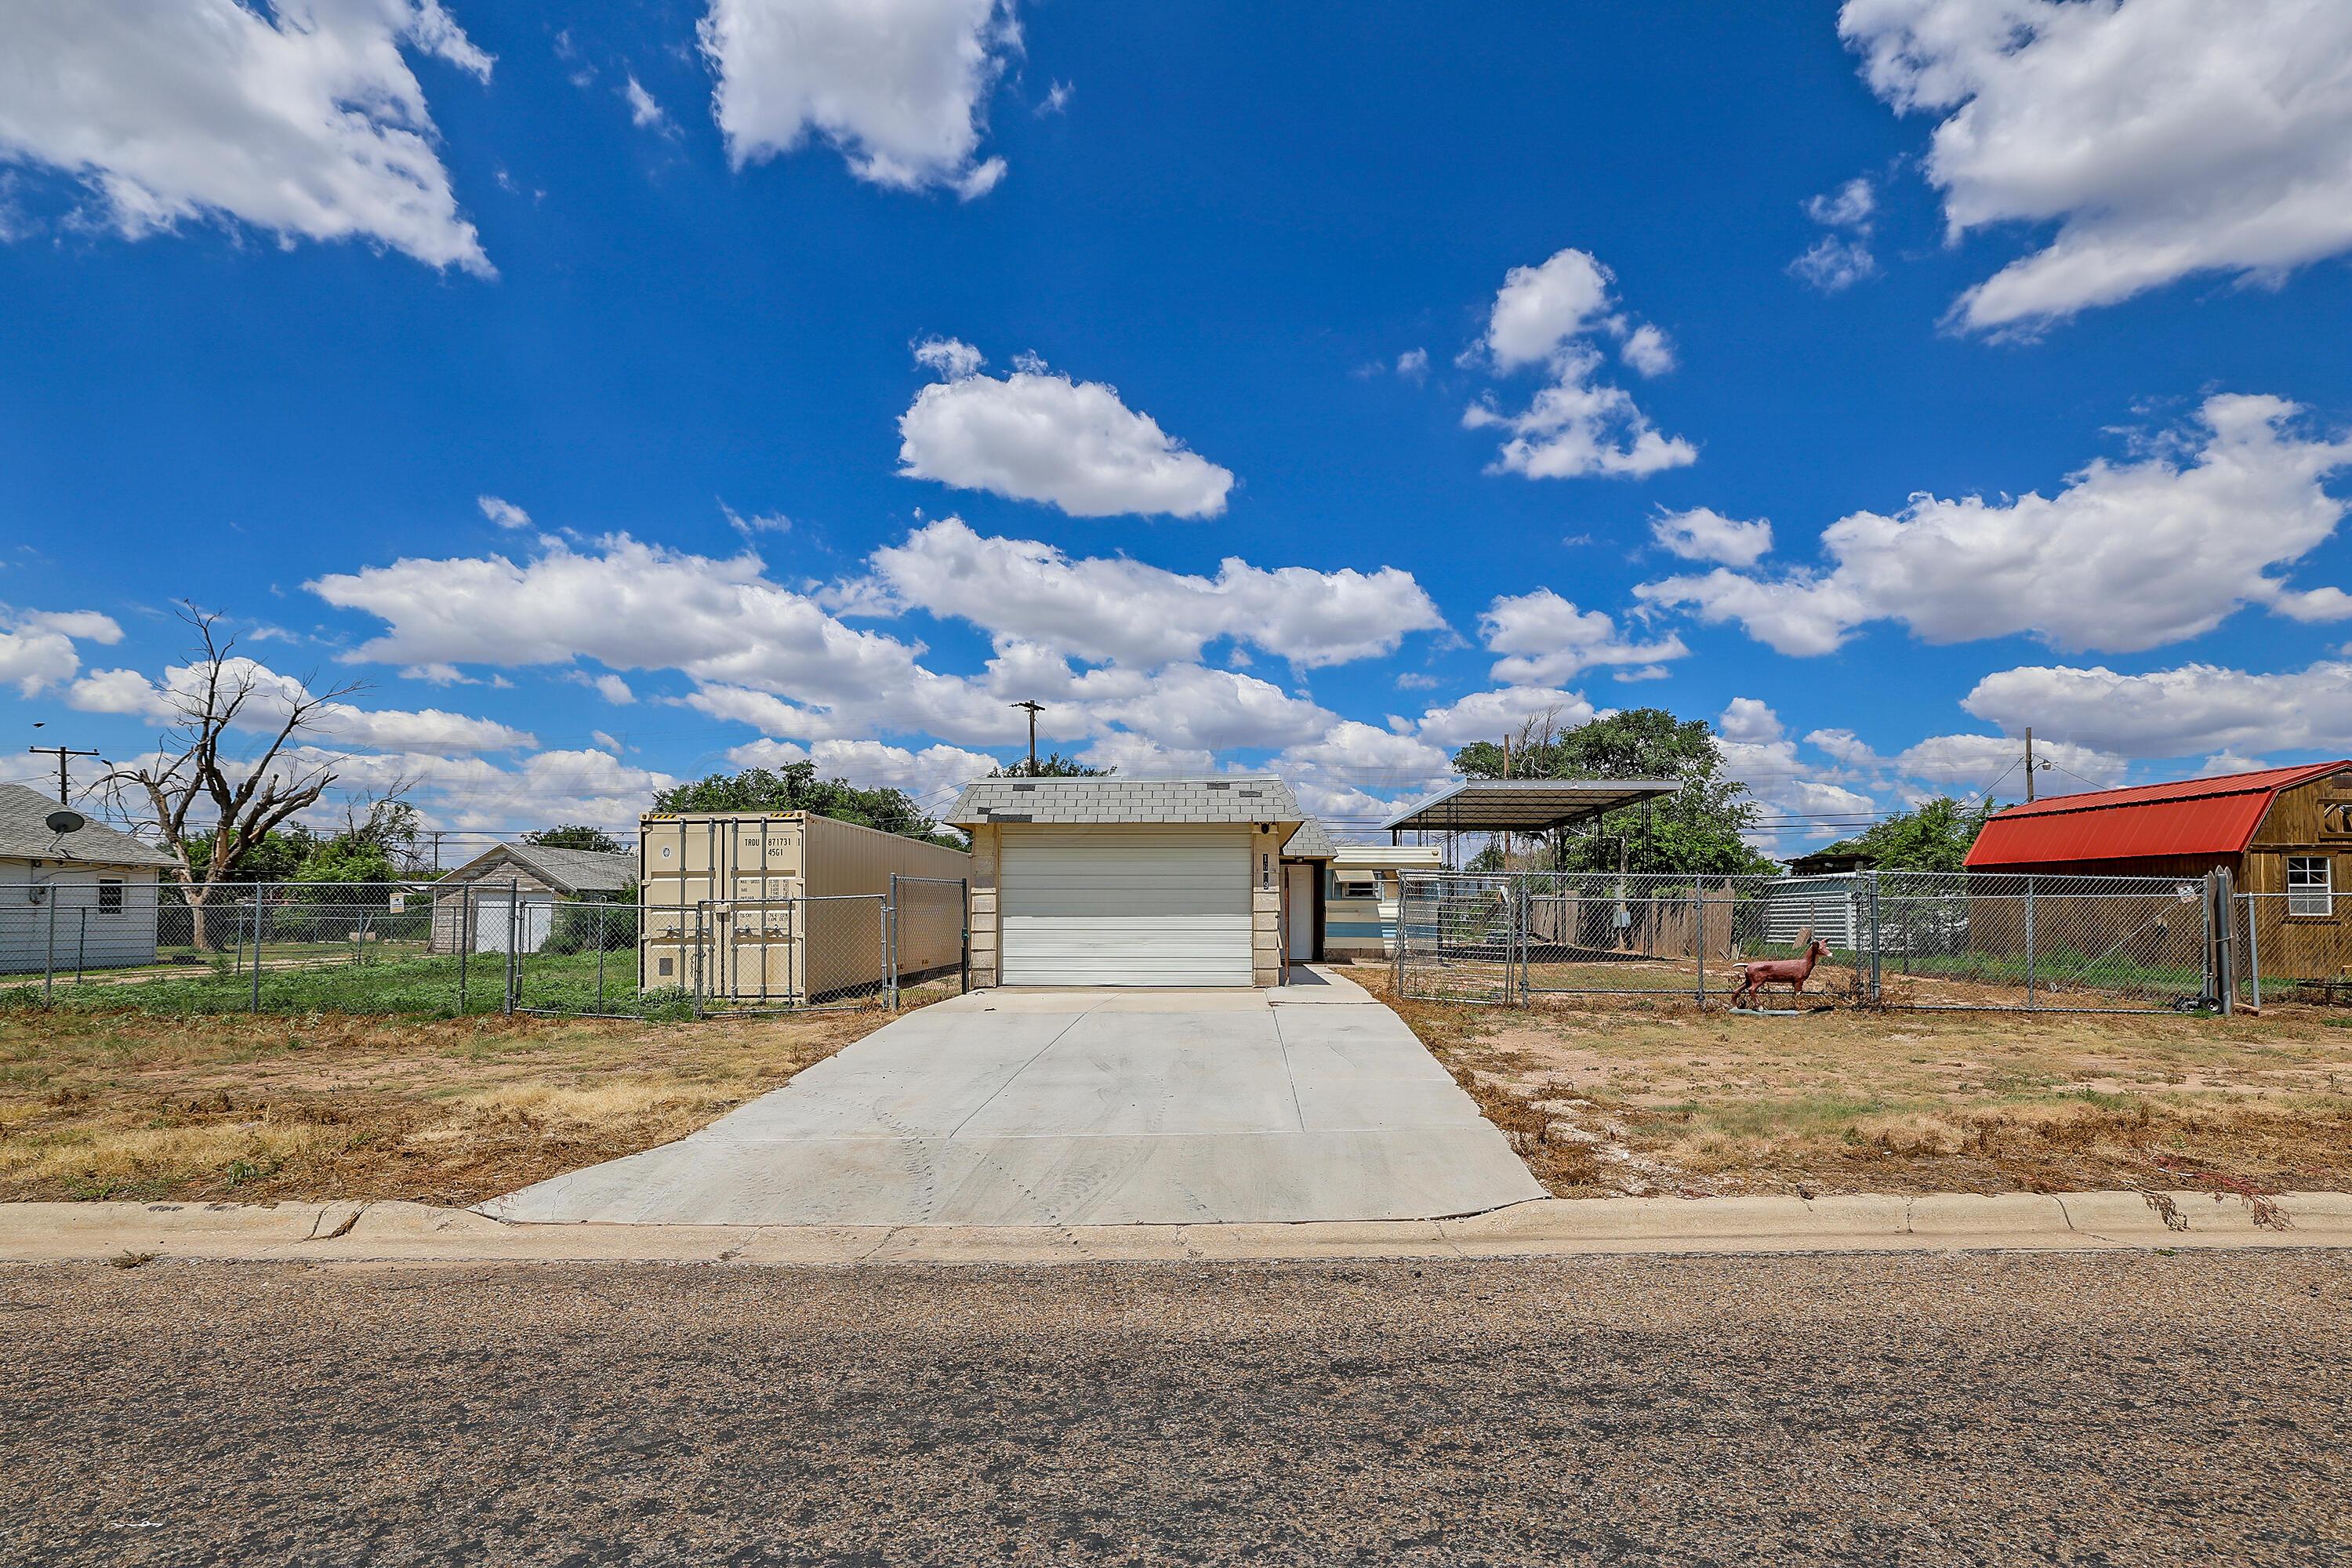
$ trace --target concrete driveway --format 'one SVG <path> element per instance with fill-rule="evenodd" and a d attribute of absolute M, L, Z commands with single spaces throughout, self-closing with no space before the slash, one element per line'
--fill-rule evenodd
<path fill-rule="evenodd" d="M 1503 1138 L 1390 1009 L 1330 972 L 1309 972 L 1281 991 L 986 990 L 913 1012 L 678 1142 L 557 1177 L 480 1205 L 482 1212 L 514 1222 L 758 1225 L 1028 1226 L 1414 1219 L 1477 1212 L 1545 1195 Z"/>

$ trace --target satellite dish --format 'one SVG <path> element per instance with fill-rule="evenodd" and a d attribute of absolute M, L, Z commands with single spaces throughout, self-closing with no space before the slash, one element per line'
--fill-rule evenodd
<path fill-rule="evenodd" d="M 60 837 L 79 831 L 88 826 L 88 819 L 81 813 L 62 808 L 48 814 L 45 819 L 45 825 L 53 834 Z"/>

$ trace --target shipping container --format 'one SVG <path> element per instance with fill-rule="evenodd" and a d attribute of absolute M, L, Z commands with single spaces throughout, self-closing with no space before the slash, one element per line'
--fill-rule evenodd
<path fill-rule="evenodd" d="M 895 937 L 898 977 L 902 983 L 951 971 L 961 963 L 970 856 L 963 851 L 809 813 L 648 815 L 640 822 L 641 987 L 698 989 L 709 996 L 803 1005 L 880 988 L 887 966 L 884 954 Z M 894 932 L 885 927 L 893 876 L 926 880 L 907 888 Z"/>

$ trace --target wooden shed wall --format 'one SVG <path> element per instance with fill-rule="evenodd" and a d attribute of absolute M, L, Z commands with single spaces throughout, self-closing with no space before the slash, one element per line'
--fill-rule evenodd
<path fill-rule="evenodd" d="M 2255 832 L 2238 876 L 2241 890 L 2266 896 L 2256 899 L 2261 964 L 2265 974 L 2332 979 L 2352 969 L 2352 771 L 2328 775 L 2282 792 Z M 2286 862 L 2290 856 L 2325 856 L 2331 861 L 2332 914 L 2292 916 L 2285 911 Z"/>

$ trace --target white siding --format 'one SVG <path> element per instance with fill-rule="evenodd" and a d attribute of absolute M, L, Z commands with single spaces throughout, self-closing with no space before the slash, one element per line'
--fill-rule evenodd
<path fill-rule="evenodd" d="M 38 973 L 52 966 L 59 973 L 142 965 L 155 962 L 159 874 L 152 868 L 115 868 L 0 860 L 0 973 Z M 105 882 L 120 885 L 111 908 L 100 887 Z"/>
<path fill-rule="evenodd" d="M 1151 827 L 1145 826 L 1052 827 L 1003 826 L 999 885 L 1002 928 L 1002 984 L 1010 985 L 1247 986 L 1252 984 L 1252 857 L 1250 826 Z"/>

